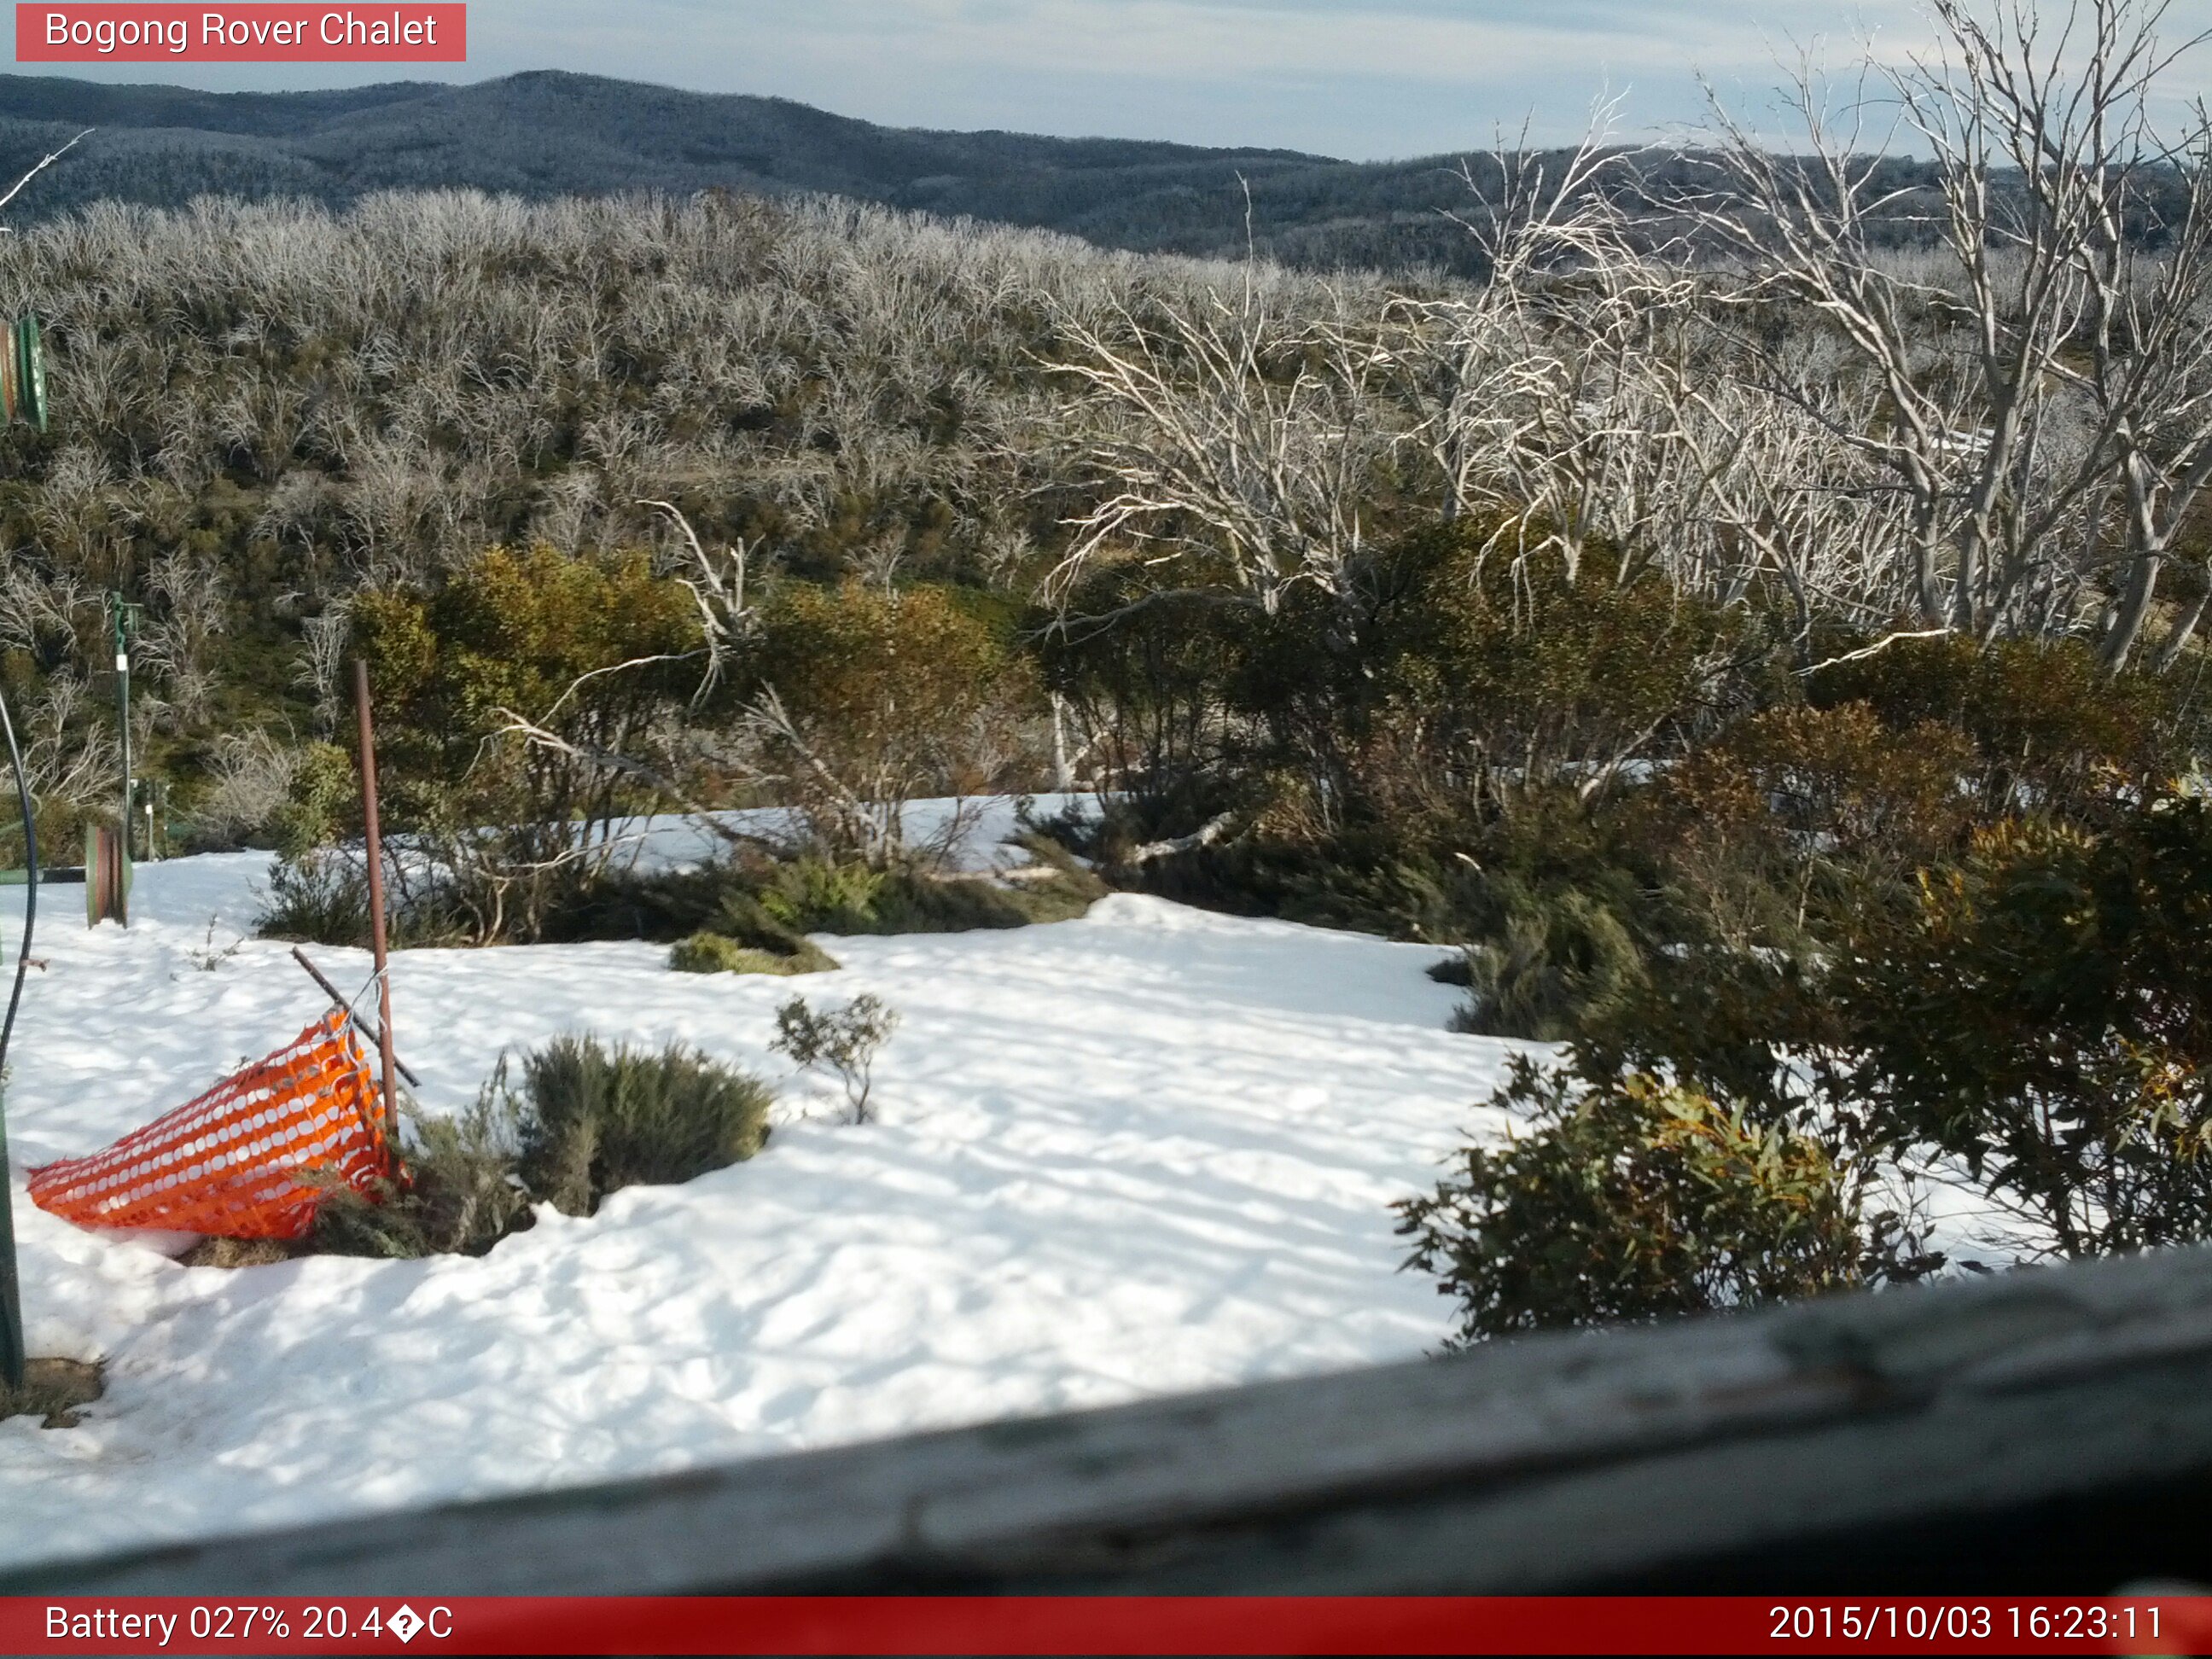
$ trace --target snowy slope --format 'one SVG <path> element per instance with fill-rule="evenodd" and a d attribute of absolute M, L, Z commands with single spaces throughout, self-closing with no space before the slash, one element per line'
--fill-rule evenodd
<path fill-rule="evenodd" d="M 142 868 L 132 928 L 86 931 L 69 890 L 53 890 L 12 1065 L 13 1184 L 33 1352 L 106 1360 L 110 1392 L 74 1432 L 0 1423 L 0 1560 L 19 1561 L 396 1505 L 629 1475 L 928 1427 L 1417 1356 L 1443 1334 L 1447 1305 L 1425 1279 L 1400 1273 L 1389 1202 L 1429 1182 L 1496 1081 L 1509 1047 L 1443 1030 L 1457 994 L 1424 977 L 1435 951 L 1115 896 L 1080 921 L 1009 933 L 831 941 L 845 971 L 794 981 L 671 974 L 661 946 L 625 944 L 403 953 L 394 963 L 395 1030 L 434 1109 L 465 1104 L 504 1048 L 575 1030 L 656 1043 L 680 1037 L 784 1085 L 780 1127 L 760 1158 L 685 1187 L 623 1192 L 589 1221 L 550 1215 L 484 1259 L 392 1264 L 321 1258 L 237 1272 L 178 1267 L 150 1242 L 80 1232 L 29 1208 L 23 1168 L 105 1144 L 295 1034 L 319 1012 L 319 996 L 276 943 L 243 942 L 264 859 L 236 854 Z M 842 1100 L 768 1053 L 774 1006 L 797 988 L 818 1004 L 872 990 L 905 1017 L 878 1069 L 878 1123 L 842 1123 Z M 316 955 L 349 988 L 367 975 L 363 954 L 325 949 Z M 0 896 L 11 959 L 21 895 Z"/>

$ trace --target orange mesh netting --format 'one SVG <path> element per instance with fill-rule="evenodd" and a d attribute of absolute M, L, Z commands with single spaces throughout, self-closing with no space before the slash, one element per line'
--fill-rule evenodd
<path fill-rule="evenodd" d="M 78 1224 L 175 1231 L 236 1238 L 295 1238 L 307 1231 L 322 1192 L 300 1175 L 320 1171 L 365 1192 L 386 1167 L 386 1152 L 368 1064 L 343 1012 L 333 1012 L 283 1049 L 222 1081 L 206 1093 L 98 1152 L 31 1170 L 29 1195 L 40 1208 Z"/>

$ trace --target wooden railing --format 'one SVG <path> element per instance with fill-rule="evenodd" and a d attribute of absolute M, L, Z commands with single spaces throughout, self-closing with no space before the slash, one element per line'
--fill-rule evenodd
<path fill-rule="evenodd" d="M 208 1541 L 0 1575 L 0 1594 L 564 1595 L 789 1591 L 1477 1593 L 1607 1590 L 2102 1592 L 2138 1582 L 2212 1576 L 2212 1253 L 2200 1249 L 1601 1334 L 1543 1337 L 1455 1358 L 757 1461 L 656 1479 Z"/>

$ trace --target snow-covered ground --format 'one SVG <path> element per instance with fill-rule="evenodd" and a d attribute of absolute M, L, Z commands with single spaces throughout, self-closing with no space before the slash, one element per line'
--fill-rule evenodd
<path fill-rule="evenodd" d="M 1434 1182 L 1439 1161 L 1484 1115 L 1510 1045 L 1446 1032 L 1456 993 L 1424 976 L 1436 951 L 1279 923 L 1231 920 L 1132 895 L 1107 898 L 1083 921 L 1012 932 L 830 941 L 843 971 L 796 981 L 669 972 L 663 947 L 635 943 L 401 953 L 392 970 L 396 1035 L 433 1110 L 465 1105 L 501 1054 L 566 1032 L 694 1043 L 781 1085 L 780 1127 L 759 1158 L 681 1188 L 626 1190 L 587 1221 L 550 1214 L 484 1258 L 389 1264 L 324 1257 L 234 1272 L 175 1265 L 176 1242 L 82 1232 L 28 1206 L 23 1169 L 103 1146 L 299 1032 L 323 1003 L 281 945 L 246 939 L 266 860 L 244 854 L 142 867 L 131 929 L 83 927 L 74 890 L 50 890 L 7 1094 L 31 1351 L 106 1362 L 108 1392 L 72 1432 L 0 1423 L 0 1560 L 17 1562 L 384 1507 L 625 1476 L 914 1430 L 1417 1356 L 1444 1334 L 1448 1305 L 1425 1278 L 1401 1273 L 1389 1202 Z M 878 1122 L 852 1127 L 832 1087 L 795 1077 L 767 1048 L 775 1004 L 798 991 L 821 1005 L 872 990 L 904 1016 L 878 1071 Z M 316 957 L 349 989 L 367 977 L 365 954 L 324 949 Z M 0 896 L 10 963 L 21 915 L 19 890 Z M 686 831 L 661 827 L 653 853 L 682 856 Z M 974 843 L 986 858 L 1008 814 L 1001 808 Z"/>

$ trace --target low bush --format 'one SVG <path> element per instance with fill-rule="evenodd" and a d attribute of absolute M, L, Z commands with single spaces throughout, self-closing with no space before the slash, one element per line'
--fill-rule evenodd
<path fill-rule="evenodd" d="M 821 933 L 844 935 L 879 935 L 1006 929 L 1079 917 L 1105 890 L 1103 883 L 1077 865 L 1050 866 L 1042 878 L 1003 883 L 978 877 L 945 876 L 912 865 L 878 869 L 805 858 L 779 864 L 757 890 L 758 906 L 773 922 L 794 933 Z"/>
<path fill-rule="evenodd" d="M 1105 884 L 1050 840 L 1034 835 L 1024 839 L 1036 859 L 1025 872 L 1005 881 L 941 874 L 917 861 L 878 867 L 809 855 L 776 857 L 763 846 L 741 848 L 729 857 L 684 869 L 614 869 L 577 886 L 546 912 L 533 938 L 542 943 L 588 939 L 647 939 L 674 945 L 702 933 L 720 934 L 750 949 L 813 964 L 794 971 L 821 971 L 829 962 L 805 941 L 806 933 L 879 934 L 1012 927 L 1080 916 L 1107 889 Z M 273 925 L 316 926 L 313 916 L 295 924 L 290 907 L 270 907 Z M 453 908 L 440 901 L 425 907 L 434 911 Z M 447 936 L 467 931 L 449 922 Z"/>
<path fill-rule="evenodd" d="M 1710 1096 L 1641 1073 L 1589 1077 L 1566 1067 L 1543 1070 L 1524 1056 L 1491 1103 L 1525 1118 L 1529 1127 L 1498 1147 L 1468 1146 L 1434 1193 L 1401 1202 L 1399 1231 L 1414 1242 L 1407 1266 L 1433 1273 L 1459 1308 L 1452 1346 L 1553 1327 L 1592 1325 L 1744 1307 L 1926 1273 L 1939 1263 L 1917 1252 L 1897 1216 L 1867 1213 L 1859 1171 L 1826 1142 L 1792 1127 L 1763 1123 Z"/>
<path fill-rule="evenodd" d="M 670 967 L 676 971 L 696 974 L 734 973 L 791 976 L 822 971 L 835 971 L 837 963 L 809 942 L 801 939 L 799 948 L 788 954 L 739 944 L 736 939 L 719 933 L 701 932 L 677 943 L 670 953 Z"/>
<path fill-rule="evenodd" d="M 2212 802 L 2162 797 L 2095 833 L 2022 823 L 1984 833 L 1961 865 L 1923 878 L 1917 907 L 1903 919 L 1850 942 L 1833 975 L 1833 1001 L 1858 1061 L 1843 1085 L 1866 1105 L 1875 1131 L 1897 1146 L 1929 1146 L 1960 1158 L 2000 1195 L 2038 1218 L 2063 1255 L 2106 1254 L 2212 1238 Z"/>
<path fill-rule="evenodd" d="M 758 910 L 775 925 L 793 933 L 814 931 L 853 933 L 873 932 L 878 903 L 893 878 L 889 871 L 864 864 L 836 861 L 819 857 L 804 857 L 775 865 L 750 896 Z"/>
<path fill-rule="evenodd" d="M 766 1141 L 770 1091 L 756 1079 L 677 1045 L 655 1054 L 565 1037 L 525 1058 L 521 1091 L 510 1087 L 507 1061 L 502 1060 L 469 1110 L 452 1119 L 409 1113 L 404 1177 L 365 1193 L 329 1182 L 305 1249 L 311 1253 L 411 1259 L 438 1254 L 483 1255 L 505 1237 L 532 1225 L 533 1205 L 548 1202 L 568 1215 L 590 1215 L 608 1194 L 633 1184 L 676 1184 L 752 1157 Z"/>
<path fill-rule="evenodd" d="M 368 944 L 371 929 L 366 877 L 359 863 L 332 849 L 308 849 L 294 857 L 281 858 L 271 863 L 255 929 L 259 937 L 296 942 L 352 946 Z"/>
<path fill-rule="evenodd" d="M 318 848 L 272 861 L 254 929 L 259 938 L 366 949 L 371 945 L 370 908 L 366 860 L 349 849 Z M 465 943 L 472 935 L 443 871 L 427 861 L 398 858 L 387 845 L 385 860 L 387 941 L 395 948 Z"/>
<path fill-rule="evenodd" d="M 1562 1042 L 1577 1036 L 1594 1020 L 1642 988 L 1648 979 L 1644 949 L 1619 909 L 1601 894 L 1570 888 L 1534 890 L 1509 877 L 1495 884 L 1492 896 L 1504 919 L 1489 939 L 1468 946 L 1464 953 L 1469 998 L 1454 1018 L 1453 1030 L 1476 1034 Z"/>
<path fill-rule="evenodd" d="M 483 1255 L 502 1238 L 531 1224 L 532 1196 L 519 1171 L 527 1113 L 507 1087 L 504 1059 L 469 1110 L 453 1119 L 409 1113 L 404 1180 L 380 1182 L 368 1195 L 341 1182 L 329 1185 L 318 1208 L 308 1249 L 314 1253 L 411 1260 L 434 1254 Z"/>
<path fill-rule="evenodd" d="M 519 1173 L 531 1194 L 573 1216 L 592 1214 L 607 1194 L 629 1185 L 677 1184 L 754 1156 L 766 1141 L 771 1091 L 757 1079 L 678 1044 L 654 1052 L 563 1037 L 525 1059 L 522 1068 L 525 1105 L 519 1124 Z"/>

